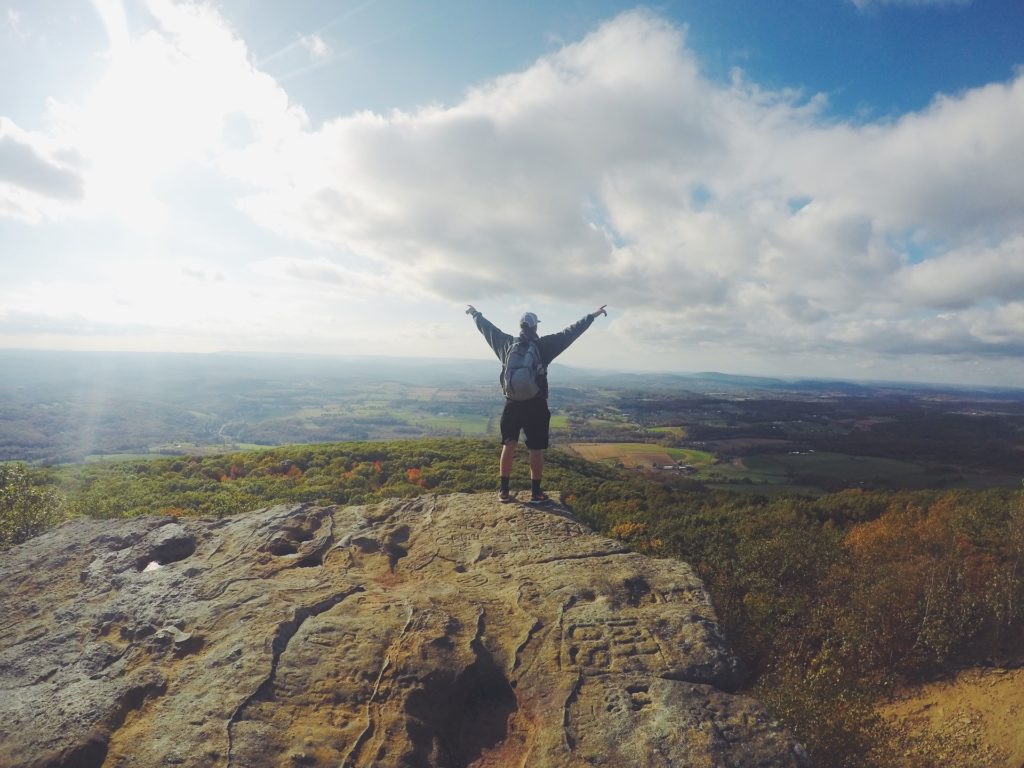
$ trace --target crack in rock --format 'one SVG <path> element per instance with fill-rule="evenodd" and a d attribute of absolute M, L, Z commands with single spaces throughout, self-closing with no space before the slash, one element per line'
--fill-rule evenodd
<path fill-rule="evenodd" d="M 227 724 L 228 747 L 227 766 L 231 766 L 233 746 L 232 726 L 241 719 L 245 709 L 252 702 L 261 698 L 273 685 L 281 657 L 287 649 L 288 645 L 306 620 L 324 613 L 339 604 L 349 596 L 364 591 L 363 585 L 357 585 L 350 589 L 328 597 L 310 606 L 303 606 L 296 608 L 292 618 L 278 625 L 272 643 L 272 655 L 270 667 L 267 675 L 255 691 L 238 705 Z"/>

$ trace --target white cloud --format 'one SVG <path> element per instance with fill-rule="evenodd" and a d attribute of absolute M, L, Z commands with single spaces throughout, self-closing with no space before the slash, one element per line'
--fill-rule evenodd
<path fill-rule="evenodd" d="M 277 256 L 255 262 L 250 267 L 255 274 L 269 279 L 276 285 L 291 283 L 301 286 L 301 290 L 322 292 L 333 298 L 340 296 L 365 300 L 403 289 L 420 291 L 413 286 L 404 286 L 401 277 L 393 273 L 353 268 L 324 257 L 314 258 L 287 256 Z"/>
<path fill-rule="evenodd" d="M 803 127 L 786 142 L 773 135 L 772 173 L 796 183 L 804 194 L 842 203 L 871 215 L 876 226 L 889 232 L 920 228 L 934 235 L 956 239 L 976 238 L 981 233 L 1004 235 L 1024 228 L 1024 188 L 1014 167 L 1024 149 L 1017 126 L 1024 117 L 1024 75 L 1008 83 L 987 85 L 956 97 L 940 96 L 924 112 L 906 115 L 893 125 Z"/>
<path fill-rule="evenodd" d="M 147 0 L 152 26 L 138 35 L 130 36 L 123 8 L 117 0 L 93 0 L 107 32 L 110 47 L 106 71 L 81 100 L 71 103 L 49 103 L 50 141 L 72 149 L 83 161 L 78 185 L 84 188 L 84 199 L 63 211 L 90 218 L 114 218 L 130 229 L 154 232 L 171 225 L 175 212 L 161 185 L 169 179 L 197 168 L 213 167 L 241 141 L 272 143 L 300 133 L 308 122 L 305 114 L 271 77 L 253 68 L 246 47 L 220 15 L 207 5 L 158 0 Z M 27 208 L 27 202 L 0 199 L 0 213 Z"/>
<path fill-rule="evenodd" d="M 23 130 L 6 118 L 0 117 L 0 213 L 29 222 L 38 222 L 46 218 L 58 218 L 65 205 L 76 205 L 84 196 L 84 181 L 76 154 L 61 147 L 48 136 Z"/>
<path fill-rule="evenodd" d="M 331 55 L 332 51 L 331 47 L 317 34 L 300 37 L 300 43 L 304 47 L 313 61 L 321 61 L 327 58 Z"/>
<path fill-rule="evenodd" d="M 296 255 L 255 258 L 250 277 L 283 291 L 279 312 L 261 318 L 277 334 L 308 316 L 332 317 L 334 295 L 365 302 L 375 296 L 427 295 L 458 303 L 484 300 L 612 307 L 611 336 L 656 360 L 685 362 L 684 350 L 705 350 L 704 359 L 817 359 L 900 354 L 1019 356 L 1024 274 L 1024 143 L 1024 77 L 938 98 L 928 108 L 893 121 L 852 124 L 826 117 L 824 97 L 761 89 L 738 72 L 727 86 L 705 79 L 681 29 L 646 11 L 626 13 L 522 70 L 475 86 L 458 103 L 380 114 L 366 112 L 337 117 L 314 129 L 280 84 L 254 67 L 243 42 L 211 7 L 149 0 L 155 26 L 114 51 L 109 71 L 84 104 L 56 107 L 52 147 L 74 147 L 87 162 L 83 171 L 37 141 L 20 140 L 22 198 L 0 196 L 0 214 L 28 216 L 28 193 L 69 207 L 73 198 L 41 194 L 39 188 L 85 190 L 79 208 L 136 222 L 173 218 L 176 203 L 162 193 L 161 181 L 200 165 L 245 192 L 237 204 L 258 226 L 296 242 Z M 222 291 L 216 269 L 186 267 L 174 279 Z M 252 299 L 237 291 L 224 306 L 224 317 L 252 312 Z M 173 307 L 154 297 L 159 322 L 173 323 Z M 47 172 L 46 166 L 79 172 L 83 185 Z M 328 50 L 309 37 L 309 54 Z"/>
<path fill-rule="evenodd" d="M 340 118 L 272 147 L 251 146 L 230 171 L 262 191 L 245 200 L 245 209 L 264 226 L 318 245 L 341 249 L 417 278 L 428 289 L 450 300 L 529 295 L 555 301 L 610 303 L 636 317 L 635 332 L 659 341 L 663 322 L 678 344 L 715 338 L 738 347 L 789 351 L 869 342 L 868 328 L 914 348 L 913 338 L 936 352 L 975 344 L 990 353 L 978 318 L 956 318 L 960 342 L 943 346 L 928 338 L 928 322 L 907 322 L 924 308 L 968 308 L 983 315 L 979 292 L 1000 301 L 1010 299 L 1015 278 L 990 291 L 981 280 L 963 281 L 951 292 L 936 287 L 937 274 L 982 260 L 989 275 L 1000 258 L 1020 259 L 1019 239 L 1024 231 L 1024 186 L 1017 171 L 1024 155 L 1024 77 L 936 100 L 928 109 L 891 123 L 847 124 L 824 118 L 822 99 L 762 90 L 738 73 L 730 87 L 704 80 L 680 30 L 648 12 L 632 12 L 611 20 L 579 43 L 569 45 L 522 71 L 477 86 L 459 104 L 384 115 L 365 113 Z M 913 264 L 907 238 L 938 244 L 922 264 Z"/>
<path fill-rule="evenodd" d="M 13 8 L 8 7 L 5 16 L 5 25 L 15 37 L 22 38 L 27 37 L 27 33 L 22 26 L 22 17 L 20 13 Z"/>
<path fill-rule="evenodd" d="M 103 24 L 111 50 L 115 55 L 129 45 L 130 37 L 126 15 L 121 0 L 92 0 L 92 4 Z"/>
<path fill-rule="evenodd" d="M 901 270 L 894 288 L 896 294 L 903 297 L 908 305 L 952 310 L 973 307 L 986 301 L 1011 302 L 1024 297 L 1024 233 L 1006 239 L 994 247 L 977 246 L 954 250 Z"/>

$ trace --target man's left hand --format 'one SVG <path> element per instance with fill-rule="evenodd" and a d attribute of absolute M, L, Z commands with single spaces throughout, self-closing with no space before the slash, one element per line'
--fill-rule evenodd
<path fill-rule="evenodd" d="M 606 305 L 602 305 L 602 306 L 591 314 L 595 318 L 600 315 L 607 316 Z"/>

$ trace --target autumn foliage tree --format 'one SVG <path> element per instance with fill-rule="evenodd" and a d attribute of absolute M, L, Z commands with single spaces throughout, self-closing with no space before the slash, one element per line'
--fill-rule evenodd
<path fill-rule="evenodd" d="M 852 527 L 843 540 L 850 559 L 835 576 L 851 585 L 841 613 L 837 618 L 849 658 L 854 659 L 865 672 L 919 674 L 964 659 L 990 657 L 1012 649 L 1020 641 L 1022 625 L 1021 600 L 1024 590 L 1020 563 L 1024 554 L 1024 511 L 1021 499 L 1001 510 L 984 510 L 977 497 L 953 492 L 924 507 L 914 504 L 893 505 L 879 519 Z"/>

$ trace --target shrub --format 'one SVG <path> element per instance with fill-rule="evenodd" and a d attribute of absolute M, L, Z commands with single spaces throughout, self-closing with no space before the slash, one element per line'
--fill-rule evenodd
<path fill-rule="evenodd" d="M 45 484 L 41 477 L 31 472 L 22 464 L 0 465 L 0 551 L 21 543 L 51 528 L 63 519 L 64 498 L 56 489 Z"/>

